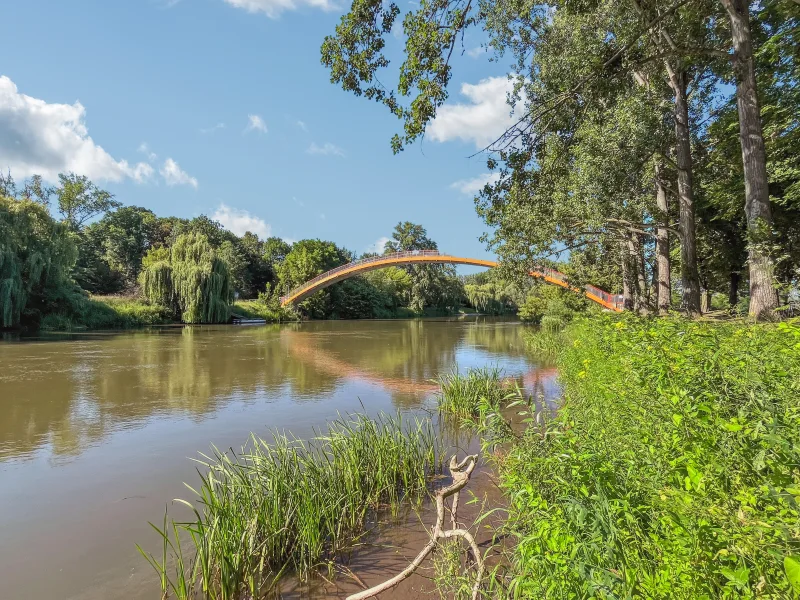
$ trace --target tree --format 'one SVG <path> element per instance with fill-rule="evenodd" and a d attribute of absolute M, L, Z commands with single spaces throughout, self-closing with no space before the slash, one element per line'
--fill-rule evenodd
<path fill-rule="evenodd" d="M 80 176 L 73 173 L 59 175 L 59 185 L 52 190 L 57 199 L 57 208 L 63 219 L 73 231 L 78 231 L 89 219 L 119 207 L 122 204 L 114 199 L 114 195 L 107 191 L 99 188 L 85 176 Z"/>
<path fill-rule="evenodd" d="M 65 226 L 53 220 L 45 207 L 35 201 L 0 197 L 0 327 L 5 328 L 18 326 L 26 315 L 34 320 L 44 312 L 48 304 L 68 292 L 73 293 L 75 286 L 69 275 L 77 256 L 76 246 Z"/>
<path fill-rule="evenodd" d="M 754 63 L 754 51 L 750 23 L 750 5 L 746 0 L 720 0 L 730 20 L 732 43 L 737 86 L 736 93 L 739 121 L 741 152 L 743 164 L 745 188 L 745 211 L 750 242 L 748 246 L 750 278 L 750 314 L 758 318 L 772 313 L 778 305 L 778 298 L 773 281 L 774 264 L 769 254 L 773 222 L 768 187 L 767 163 Z"/>
<path fill-rule="evenodd" d="M 411 279 L 411 287 L 409 301 L 409 307 L 416 312 L 421 312 L 425 306 L 436 305 L 445 308 L 452 304 L 452 295 L 449 287 L 448 278 L 455 278 L 455 270 L 452 266 L 444 265 L 410 265 L 403 267 L 409 274 Z M 385 246 L 385 253 L 420 250 L 438 250 L 437 244 L 427 236 L 425 228 L 420 225 L 409 222 L 401 222 L 396 225 L 390 239 Z"/>
<path fill-rule="evenodd" d="M 94 228 L 102 241 L 103 257 L 111 269 L 120 272 L 126 285 L 131 285 L 136 282 L 141 266 L 142 259 L 147 251 L 154 243 L 156 222 L 157 218 L 153 212 L 141 207 L 129 206 L 120 208 L 107 214 L 97 223 L 90 225 L 87 229 Z"/>
<path fill-rule="evenodd" d="M 280 293 L 284 293 L 327 271 L 350 261 L 353 257 L 344 250 L 339 248 L 332 242 L 315 239 L 309 239 L 299 241 L 292 245 L 291 250 L 277 266 Z M 323 318 L 330 314 L 331 307 L 330 290 L 321 290 L 298 304 L 299 308 L 313 318 Z"/>
<path fill-rule="evenodd" d="M 264 241 L 262 251 L 262 257 L 270 272 L 269 282 L 274 284 L 278 279 L 278 267 L 283 261 L 292 249 L 292 246 L 280 238 L 276 237 L 270 237 Z"/>
<path fill-rule="evenodd" d="M 140 280 L 144 296 L 151 302 L 169 309 L 185 323 L 225 323 L 230 317 L 230 305 L 233 299 L 233 289 L 228 265 L 217 253 L 203 234 L 192 232 L 177 237 L 168 254 L 161 248 L 154 248 L 145 259 L 146 267 L 141 273 Z"/>
<path fill-rule="evenodd" d="M 264 249 L 265 243 L 260 240 L 257 235 L 247 231 L 240 240 L 240 246 L 247 265 L 248 279 L 248 288 L 245 297 L 257 297 L 258 293 L 266 290 L 268 284 L 273 282 L 276 279 L 270 265 L 264 258 Z"/>

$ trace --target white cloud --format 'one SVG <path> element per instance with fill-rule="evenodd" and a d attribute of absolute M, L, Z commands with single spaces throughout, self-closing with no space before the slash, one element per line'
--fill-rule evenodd
<path fill-rule="evenodd" d="M 297 126 L 305 132 L 308 132 L 308 128 L 306 123 L 305 122 L 301 120 L 297 120 L 296 122 Z"/>
<path fill-rule="evenodd" d="M 263 240 L 271 236 L 271 226 L 262 219 L 253 215 L 247 211 L 234 208 L 222 203 L 213 214 L 212 218 L 220 223 L 227 229 L 237 235 L 241 236 L 248 231 L 257 235 Z"/>
<path fill-rule="evenodd" d="M 147 143 L 143 142 L 139 145 L 138 151 L 146 156 L 147 156 L 148 160 L 152 162 L 157 159 L 157 155 L 150 149 Z"/>
<path fill-rule="evenodd" d="M 484 148 L 500 137 L 517 119 L 511 114 L 511 108 L 506 101 L 507 95 L 513 88 L 513 82 L 504 77 L 494 77 L 482 80 L 477 84 L 462 84 L 460 93 L 469 99 L 470 103 L 444 105 L 439 109 L 435 119 L 428 128 L 427 134 L 433 141 L 444 142 L 457 139 L 474 143 L 478 149 Z"/>
<path fill-rule="evenodd" d="M 177 185 L 189 185 L 197 189 L 198 185 L 197 179 L 191 176 L 180 168 L 177 162 L 171 158 L 167 158 L 160 169 L 160 173 L 164 179 L 166 184 L 170 186 Z"/>
<path fill-rule="evenodd" d="M 390 238 L 384 236 L 377 240 L 372 244 L 365 249 L 365 252 L 372 253 L 383 254 L 385 249 L 385 245 L 390 241 Z"/>
<path fill-rule="evenodd" d="M 266 134 L 268 130 L 267 126 L 262 117 L 258 115 L 252 114 L 248 116 L 248 124 L 245 130 L 245 133 L 252 131 L 257 131 Z"/>
<path fill-rule="evenodd" d="M 225 128 L 225 124 L 221 122 L 213 126 L 208 128 L 202 128 L 200 129 L 200 133 L 205 134 L 213 133 L 214 132 L 220 129 L 221 129 Z"/>
<path fill-rule="evenodd" d="M 313 141 L 307 150 L 307 153 L 317 155 L 331 155 L 345 157 L 345 153 L 343 149 L 329 142 L 324 143 L 322 146 L 318 145 Z"/>
<path fill-rule="evenodd" d="M 5 76 L 0 76 L 0 168 L 9 170 L 18 180 L 38 173 L 47 180 L 54 181 L 60 172 L 73 172 L 97 180 L 120 181 L 127 178 L 142 182 L 149 166 L 143 163 L 131 165 L 126 160 L 116 160 L 90 137 L 85 122 L 86 108 L 79 102 L 68 104 L 51 103 L 20 93 L 12 80 Z"/>
<path fill-rule="evenodd" d="M 450 188 L 455 189 L 466 195 L 474 196 L 483 189 L 486 184 L 495 184 L 500 178 L 500 174 L 495 172 L 493 173 L 488 173 L 469 179 L 460 180 L 450 184 Z"/>
<path fill-rule="evenodd" d="M 336 10 L 337 5 L 334 1 L 328 0 L 223 0 L 227 3 L 235 7 L 243 9 L 251 13 L 263 13 L 270 18 L 276 19 L 282 12 L 294 10 L 304 6 L 308 6 L 326 11 Z"/>
<path fill-rule="evenodd" d="M 486 48 L 479 46 L 465 50 L 467 55 L 472 58 L 477 58 L 481 55 L 486 53 Z"/>
<path fill-rule="evenodd" d="M 144 182 L 151 179 L 154 173 L 154 168 L 150 164 L 144 163 L 137 163 L 133 170 L 132 176 L 134 180 L 140 183 Z"/>

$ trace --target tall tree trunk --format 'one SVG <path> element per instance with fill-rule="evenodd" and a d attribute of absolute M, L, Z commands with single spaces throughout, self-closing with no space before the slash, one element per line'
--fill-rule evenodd
<path fill-rule="evenodd" d="M 630 291 L 632 309 L 641 314 L 647 312 L 647 307 L 644 298 L 644 291 L 645 285 L 643 264 L 640 264 L 641 255 L 639 239 L 637 233 L 628 233 L 624 251 L 626 256 L 627 272 L 627 287 Z M 623 275 L 623 283 L 625 288 L 625 272 L 624 270 Z"/>
<path fill-rule="evenodd" d="M 676 162 L 678 175 L 679 225 L 681 236 L 681 281 L 683 296 L 683 309 L 690 315 L 695 316 L 700 314 L 700 287 L 696 253 L 696 236 L 695 213 L 693 190 L 693 163 L 691 153 L 691 145 L 687 89 L 688 85 L 686 71 L 674 69 L 667 60 L 666 65 L 675 99 Z"/>
<path fill-rule="evenodd" d="M 623 291 L 623 310 L 634 311 L 634 299 L 633 295 L 634 281 L 633 266 L 630 258 L 630 254 L 626 240 L 621 243 L 621 249 L 620 253 L 621 259 Z"/>
<path fill-rule="evenodd" d="M 765 247 L 771 241 L 773 220 L 769 198 L 765 148 L 755 72 L 749 14 L 749 2 L 745 0 L 721 0 L 730 18 L 735 65 L 737 74 L 737 106 L 738 110 L 745 185 L 745 211 L 750 239 L 748 245 L 750 284 L 750 315 L 758 318 L 769 317 L 778 305 L 778 296 L 773 281 L 774 264 Z"/>
<path fill-rule="evenodd" d="M 641 234 L 633 234 L 632 237 L 634 244 L 634 248 L 635 255 L 638 286 L 637 311 L 641 314 L 649 313 L 649 292 L 647 284 L 644 254 L 644 246 Z"/>
<path fill-rule="evenodd" d="M 737 271 L 731 271 L 729 275 L 729 304 L 732 309 L 737 305 L 739 300 L 738 291 L 741 279 L 741 274 Z"/>
<path fill-rule="evenodd" d="M 657 279 L 656 306 L 659 314 L 665 314 L 669 311 L 671 303 L 671 274 L 669 232 L 666 226 L 668 222 L 668 200 L 667 191 L 662 178 L 663 174 L 663 166 L 657 162 L 655 169 L 656 191 L 656 202 L 659 213 L 658 217 L 659 223 L 665 226 L 656 228 L 656 263 Z"/>

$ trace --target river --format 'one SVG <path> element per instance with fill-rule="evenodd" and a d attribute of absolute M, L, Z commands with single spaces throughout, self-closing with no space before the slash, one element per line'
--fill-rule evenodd
<path fill-rule="evenodd" d="M 452 369 L 496 365 L 524 382 L 529 391 L 556 398 L 555 371 L 541 367 L 525 353 L 519 323 L 477 317 L 455 320 L 333 321 L 281 325 L 175 327 L 133 332 L 54 335 L 0 341 L 0 597 L 9 599 L 156 600 L 159 596 L 156 577 L 134 546 L 138 542 L 157 552 L 157 540 L 147 521 L 160 523 L 166 506 L 174 497 L 193 498 L 182 482 L 197 482 L 194 459 L 212 446 L 240 448 L 251 432 L 264 435 L 271 429 L 286 430 L 305 438 L 340 412 L 398 412 L 425 418 L 435 405 L 433 377 Z"/>

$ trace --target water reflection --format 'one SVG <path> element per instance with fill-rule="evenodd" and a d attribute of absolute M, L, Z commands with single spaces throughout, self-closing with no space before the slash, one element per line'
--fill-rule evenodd
<path fill-rule="evenodd" d="M 418 407 L 435 388 L 431 380 L 457 363 L 463 368 L 491 362 L 496 358 L 518 375 L 551 379 L 549 372 L 534 374 L 524 350 L 518 326 L 478 320 L 470 322 L 422 321 L 329 322 L 253 327 L 199 327 L 169 328 L 148 332 L 86 335 L 0 342 L 0 403 L 0 460 L 28 457 L 43 449 L 55 457 L 77 456 L 85 447 L 97 444 L 113 430 L 143 426 L 153 419 L 177 414 L 201 421 L 231 401 L 252 402 L 288 397 L 295 403 L 324 400 L 347 382 L 360 382 L 384 388 L 397 408 Z"/>

